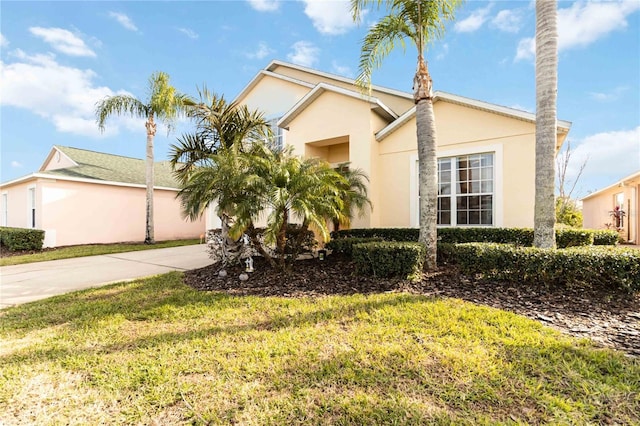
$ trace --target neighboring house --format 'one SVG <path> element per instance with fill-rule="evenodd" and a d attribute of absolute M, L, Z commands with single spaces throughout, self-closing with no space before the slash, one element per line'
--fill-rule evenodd
<path fill-rule="evenodd" d="M 585 228 L 600 229 L 608 228 L 613 229 L 618 229 L 622 238 L 627 241 L 639 244 L 640 217 L 638 213 L 640 209 L 640 170 L 605 188 L 592 193 L 582 198 L 583 225 Z"/>
<path fill-rule="evenodd" d="M 0 184 L 0 225 L 5 226 L 42 229 L 46 231 L 44 247 L 51 247 L 93 243 L 107 243 L 144 240 L 146 222 L 145 187 L 145 164 L 143 160 L 67 147 L 54 146 L 39 170 L 31 175 Z M 171 165 L 167 162 L 155 163 L 154 215 L 155 237 L 157 241 L 187 238 L 197 238 L 204 231 L 204 220 L 191 222 L 182 217 L 180 202 L 176 198 L 179 186 L 171 174 Z"/>
<path fill-rule="evenodd" d="M 419 223 L 418 206 L 418 164 L 415 107 L 412 94 L 373 85 L 371 96 L 363 95 L 350 79 L 275 60 L 256 75 L 234 101 L 262 111 L 275 127 L 276 145 L 291 144 L 299 155 L 322 158 L 333 164 L 350 161 L 352 167 L 361 169 L 370 177 L 369 194 L 374 209 L 351 223 L 353 227 L 417 227 Z M 435 92 L 434 103 L 437 132 L 439 174 L 438 225 L 443 226 L 484 226 L 533 227 L 535 188 L 535 114 L 442 92 Z M 566 121 L 558 121 L 558 150 L 566 138 L 571 124 Z M 403 76 L 408 83 L 412 76 Z"/>

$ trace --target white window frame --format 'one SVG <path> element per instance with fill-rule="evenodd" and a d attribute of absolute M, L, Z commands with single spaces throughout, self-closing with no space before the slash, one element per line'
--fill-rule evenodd
<path fill-rule="evenodd" d="M 283 114 L 274 114 L 269 116 L 266 120 L 273 133 L 273 138 L 270 140 L 264 141 L 268 144 L 272 144 L 277 149 L 282 149 L 285 147 L 286 139 L 286 129 L 278 127 L 277 122 L 284 116 L 284 112 Z"/>
<path fill-rule="evenodd" d="M 37 213 L 36 208 L 37 204 L 36 203 L 37 199 L 36 194 L 36 185 L 31 185 L 27 187 L 27 228 L 35 229 L 37 225 L 36 215 Z"/>
<path fill-rule="evenodd" d="M 8 226 L 8 193 L 7 191 L 3 191 L 1 195 L 2 197 L 2 205 L 1 220 L 0 225 L 3 226 Z"/>
<path fill-rule="evenodd" d="M 494 155 L 493 196 L 493 225 L 437 225 L 441 227 L 463 226 L 470 227 L 480 226 L 487 227 L 499 227 L 503 226 L 504 218 L 503 193 L 503 146 L 500 144 L 489 145 L 449 150 L 437 150 L 437 159 L 487 153 L 491 153 Z M 409 191 L 410 201 L 410 226 L 419 227 L 418 179 L 418 155 L 413 153 L 410 157 L 410 187 Z"/>

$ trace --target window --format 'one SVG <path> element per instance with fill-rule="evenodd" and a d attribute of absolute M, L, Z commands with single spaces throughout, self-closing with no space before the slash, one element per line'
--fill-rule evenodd
<path fill-rule="evenodd" d="M 35 187 L 29 187 L 28 190 L 28 226 L 32 228 L 36 228 L 36 202 Z"/>
<path fill-rule="evenodd" d="M 281 117 L 277 117 L 272 119 L 268 121 L 269 126 L 272 132 L 272 136 L 270 140 L 267 141 L 267 143 L 271 148 L 271 149 L 276 151 L 278 150 L 282 150 L 284 146 L 284 129 L 277 126 L 277 122 L 279 121 Z"/>
<path fill-rule="evenodd" d="M 445 226 L 470 225 L 494 225 L 493 215 L 494 195 L 494 153 L 484 153 L 454 157 L 442 158 L 438 159 L 438 213 L 437 224 Z"/>
<path fill-rule="evenodd" d="M 624 228 L 624 218 L 625 214 L 624 207 L 624 194 L 625 193 L 621 192 L 614 195 L 614 208 L 611 214 L 613 218 L 614 222 L 614 226 L 617 228 Z"/>
<path fill-rule="evenodd" d="M 2 197 L 2 211 L 1 222 L 0 224 L 3 226 L 8 226 L 8 194 L 3 192 Z"/>

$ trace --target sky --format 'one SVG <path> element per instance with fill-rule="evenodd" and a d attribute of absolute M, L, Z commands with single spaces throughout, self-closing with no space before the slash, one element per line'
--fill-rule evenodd
<path fill-rule="evenodd" d="M 94 115 L 96 101 L 117 94 L 131 94 L 142 100 L 147 99 L 147 80 L 154 71 L 167 71 L 175 88 L 193 96 L 202 85 L 232 100 L 259 71 L 276 59 L 351 78 L 357 77 L 361 42 L 367 30 L 381 15 L 376 10 L 366 11 L 359 25 L 352 21 L 348 0 L 146 1 L 59 1 L 37 2 L 3 0 L 0 4 L 0 181 L 5 182 L 37 171 L 54 144 L 144 159 L 146 134 L 143 120 L 126 117 L 109 118 L 104 132 L 99 132 Z M 559 58 L 558 85 L 558 119 L 573 122 L 568 139 L 574 152 L 567 176 L 571 179 L 585 160 L 587 164 L 572 196 L 579 197 L 607 186 L 640 169 L 640 1 L 558 1 Z M 535 7 L 532 1 L 467 1 L 456 13 L 456 20 L 448 23 L 444 36 L 428 45 L 427 58 L 434 89 L 535 113 Z M 410 92 L 416 61 L 416 49 L 409 44 L 404 52 L 400 45 L 373 74 L 373 84 Z M 155 143 L 156 160 L 166 159 L 171 145 L 179 135 L 192 129 L 191 124 L 183 120 L 172 134 L 158 130 Z"/>

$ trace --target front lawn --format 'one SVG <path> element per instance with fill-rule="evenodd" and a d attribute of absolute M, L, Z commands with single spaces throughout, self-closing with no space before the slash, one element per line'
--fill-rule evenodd
<path fill-rule="evenodd" d="M 65 295 L 0 311 L 0 424 L 275 424 L 491 424 L 495 423 L 636 424 L 640 422 L 640 361 L 610 350 L 594 348 L 587 340 L 575 340 L 516 314 L 452 299 L 393 292 L 374 294 L 292 298 L 243 296 L 197 291 L 183 284 L 181 272 Z"/>
<path fill-rule="evenodd" d="M 187 240 L 176 240 L 157 242 L 151 245 L 142 243 L 126 243 L 104 244 L 97 244 L 70 246 L 50 249 L 44 249 L 43 251 L 16 255 L 8 252 L 3 252 L 3 256 L 0 260 L 0 266 L 4 266 L 63 259 L 87 256 L 118 253 L 144 250 L 166 248 L 198 244 L 201 242 L 197 239 L 189 239 Z"/>

